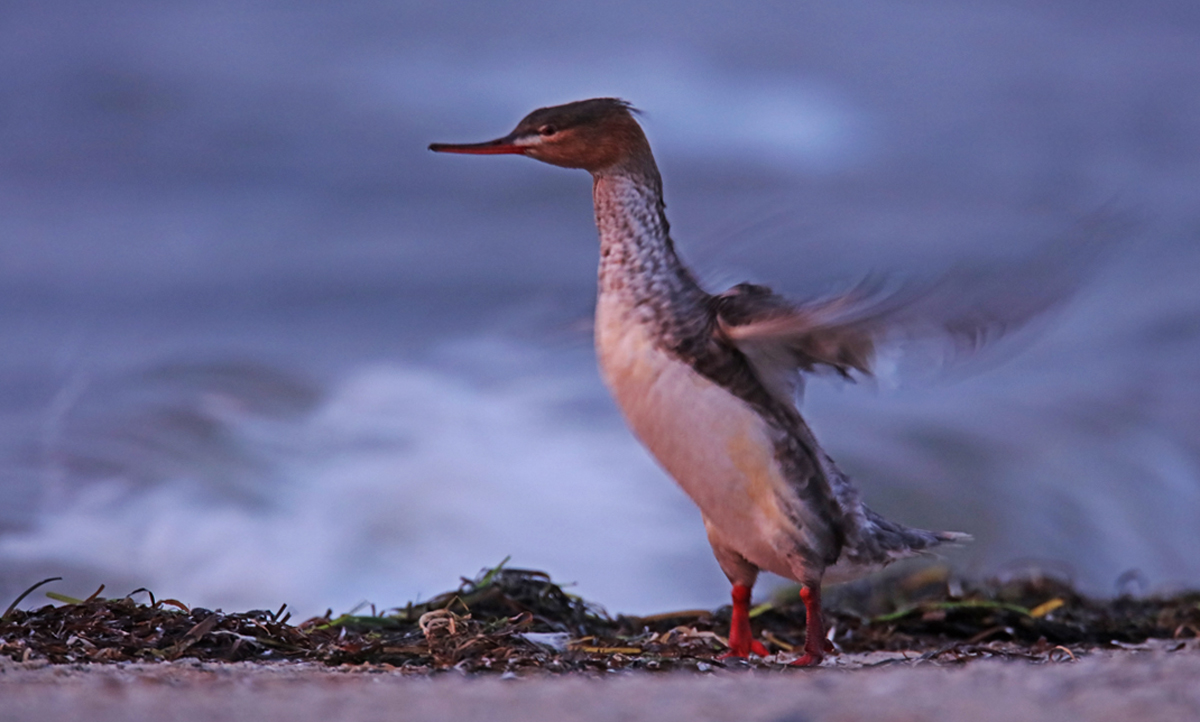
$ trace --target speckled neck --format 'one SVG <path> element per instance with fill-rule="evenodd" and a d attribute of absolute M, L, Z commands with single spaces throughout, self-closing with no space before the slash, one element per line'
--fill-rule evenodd
<path fill-rule="evenodd" d="M 596 221 L 600 240 L 599 293 L 603 296 L 611 294 L 621 296 L 643 321 L 653 323 L 664 333 L 679 325 L 686 325 L 707 296 L 677 255 L 669 234 L 659 174 L 651 158 L 635 167 L 595 173 L 593 191 Z"/>

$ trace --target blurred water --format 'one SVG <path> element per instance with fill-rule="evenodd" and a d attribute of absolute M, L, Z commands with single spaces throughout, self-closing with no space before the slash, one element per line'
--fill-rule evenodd
<path fill-rule="evenodd" d="M 109 0 L 4 7 L 0 16 L 0 439 L 5 462 L 0 473 L 0 594 L 10 597 L 42 575 L 65 574 L 64 592 L 143 586 L 205 606 L 345 608 L 366 597 L 386 606 L 453 586 L 457 577 L 513 554 L 513 564 L 544 568 L 618 611 L 718 605 L 727 594 L 693 509 L 628 435 L 596 376 L 588 338 L 596 255 L 587 176 L 522 160 L 432 157 L 427 142 L 481 140 L 503 134 L 530 108 L 596 95 L 619 95 L 639 104 L 663 170 L 675 239 L 713 289 L 751 278 L 798 293 L 828 288 L 874 270 L 929 275 L 956 265 L 996 266 L 1026 257 L 1113 199 L 1141 221 L 1072 302 L 976 364 L 942 378 L 904 374 L 875 390 L 811 383 L 805 409 L 814 427 L 880 511 L 910 523 L 973 532 L 979 541 L 957 559 L 982 574 L 1026 558 L 1066 564 L 1086 588 L 1106 593 L 1124 570 L 1137 567 L 1153 585 L 1200 582 L 1200 425 L 1200 130 L 1200 67 L 1194 62 L 1200 15 L 1193 3 L 1023 2 L 890 4 L 873 0 L 822 7 L 617 3 L 594 10 L 526 0 L 499 8 L 483 3 L 156 3 Z"/>

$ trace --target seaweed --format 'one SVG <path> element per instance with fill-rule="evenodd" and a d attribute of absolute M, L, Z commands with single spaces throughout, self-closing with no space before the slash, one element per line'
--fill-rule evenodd
<path fill-rule="evenodd" d="M 804 610 L 795 594 L 784 593 L 752 610 L 754 630 L 777 657 L 745 661 L 717 659 L 725 649 L 730 608 L 673 612 L 648 616 L 609 616 L 602 608 L 569 593 L 543 572 L 508 568 L 502 563 L 427 601 L 370 614 L 325 615 L 293 624 L 286 608 L 231 613 L 188 606 L 176 600 L 158 598 L 143 588 L 115 600 L 100 597 L 103 587 L 82 601 L 47 591 L 60 604 L 20 610 L 16 605 L 49 579 L 32 586 L 0 616 L 0 655 L 16 661 L 45 660 L 53 664 L 169 661 L 190 658 L 202 661 L 301 660 L 331 665 L 377 665 L 423 675 L 452 668 L 466 672 L 601 672 L 620 669 L 704 671 L 719 666 L 779 665 L 803 642 Z M 1138 645 L 1150 639 L 1188 639 L 1200 636 L 1200 591 L 1161 597 L 1122 596 L 1105 600 L 1084 596 L 1063 580 L 1037 575 L 969 584 L 955 579 L 942 567 L 929 567 L 865 584 L 830 590 L 826 615 L 833 647 L 843 653 L 897 652 L 879 663 L 907 660 L 959 663 L 982 657 L 1012 657 L 1044 662 L 1072 660 L 1097 648 Z"/>

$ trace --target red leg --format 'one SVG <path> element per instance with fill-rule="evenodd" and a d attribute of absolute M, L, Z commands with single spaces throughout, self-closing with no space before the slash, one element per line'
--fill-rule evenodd
<path fill-rule="evenodd" d="M 819 586 L 803 586 L 800 592 L 801 598 L 805 605 L 806 615 L 806 636 L 803 656 L 790 663 L 790 666 L 814 666 L 819 665 L 824 656 L 826 645 L 822 618 Z"/>
<path fill-rule="evenodd" d="M 749 607 L 751 596 L 751 588 L 745 585 L 735 584 L 732 591 L 732 610 L 729 637 L 729 651 L 719 656 L 718 659 L 737 658 L 747 658 L 751 653 L 761 656 L 767 656 L 769 652 L 762 643 L 753 639 L 749 617 Z"/>

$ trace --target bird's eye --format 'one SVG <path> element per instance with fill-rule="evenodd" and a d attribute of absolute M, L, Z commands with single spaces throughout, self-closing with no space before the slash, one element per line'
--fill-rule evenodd
<path fill-rule="evenodd" d="M 537 130 L 540 136 L 546 137 L 555 135 L 557 133 L 557 129 L 552 125 L 544 125 Z"/>

